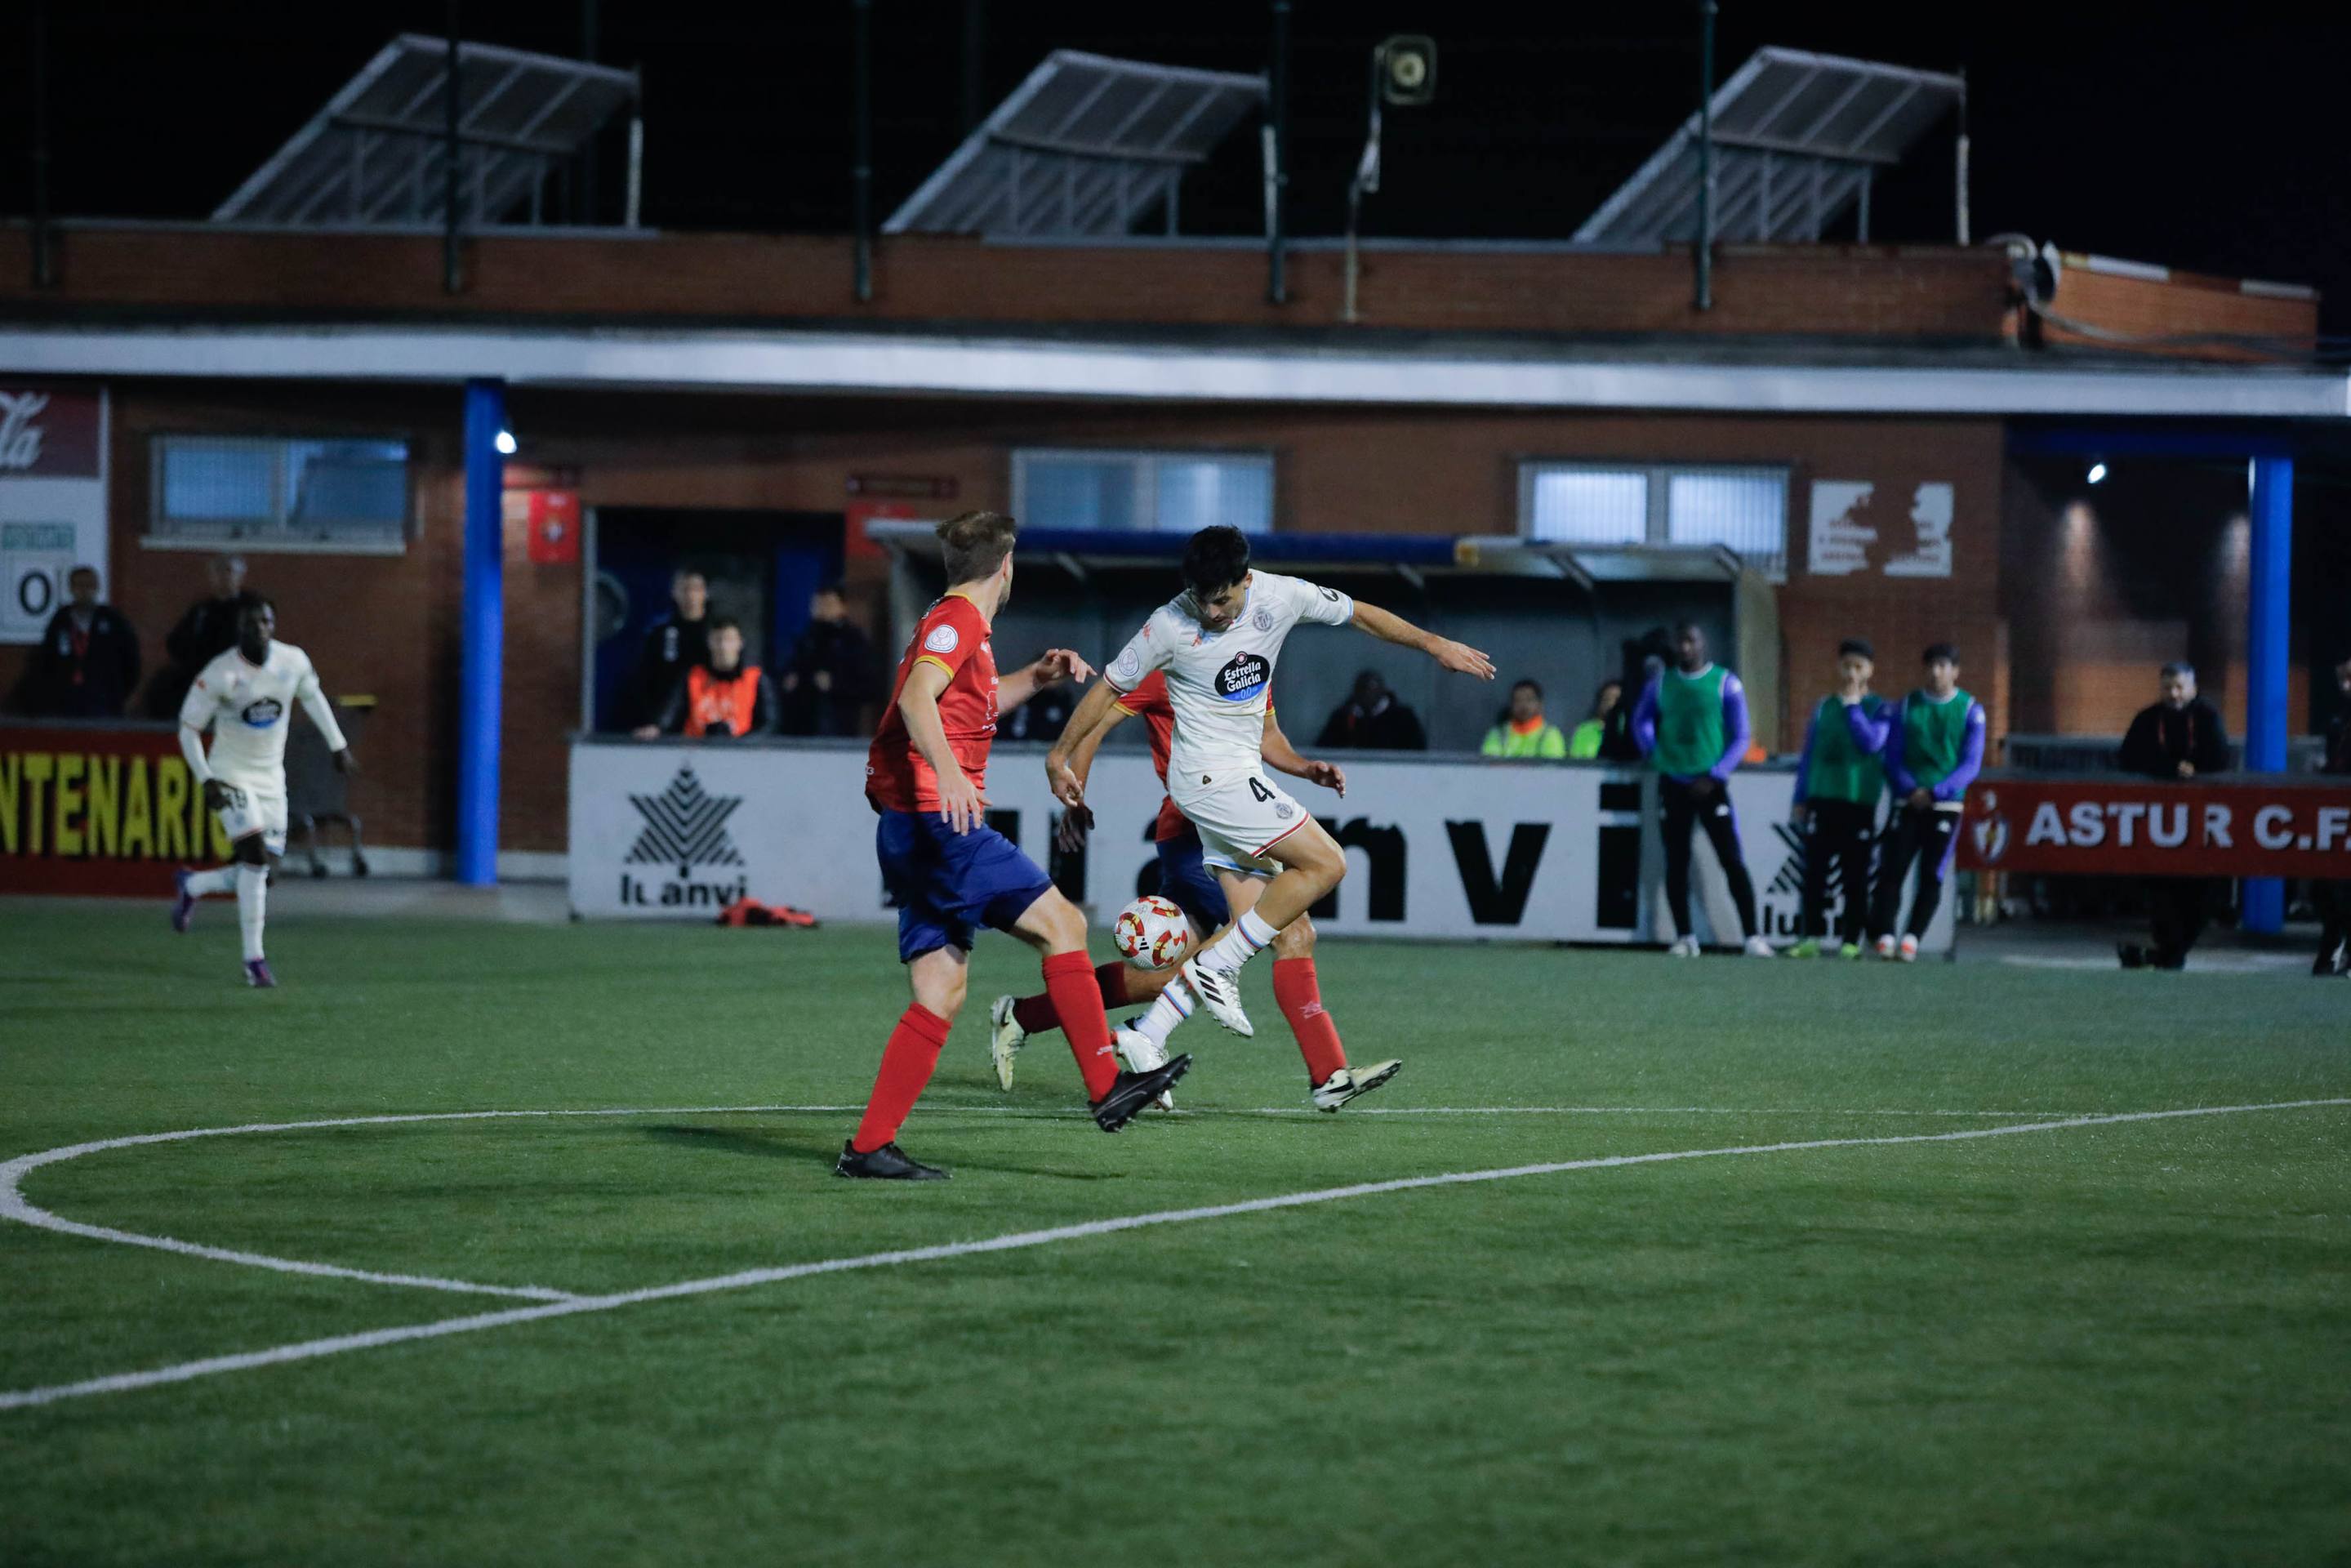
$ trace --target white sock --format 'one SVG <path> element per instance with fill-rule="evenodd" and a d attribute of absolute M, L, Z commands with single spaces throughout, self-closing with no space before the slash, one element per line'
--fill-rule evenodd
<path fill-rule="evenodd" d="M 1180 978 L 1171 981 L 1154 1000 L 1148 1010 L 1125 1026 L 1144 1035 L 1163 1049 L 1172 1031 L 1196 1009 L 1196 1002 Z"/>
<path fill-rule="evenodd" d="M 229 893 L 235 890 L 236 880 L 236 867 L 233 864 L 213 870 L 193 873 L 187 880 L 187 889 L 192 894 L 202 896 Z"/>
<path fill-rule="evenodd" d="M 1203 967 L 1228 974 L 1237 973 L 1253 956 L 1275 939 L 1279 930 L 1259 918 L 1253 910 L 1242 914 L 1230 931 L 1203 953 L 1199 961 Z"/>
<path fill-rule="evenodd" d="M 265 868 L 241 864 L 235 868 L 240 931 L 243 936 L 244 956 L 248 961 L 264 958 L 263 940 L 266 892 L 267 873 Z"/>

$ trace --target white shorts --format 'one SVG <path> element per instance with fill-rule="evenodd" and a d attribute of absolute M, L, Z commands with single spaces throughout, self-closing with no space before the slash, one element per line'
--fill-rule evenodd
<path fill-rule="evenodd" d="M 216 814 L 223 829 L 233 842 L 259 833 L 267 854 L 282 857 L 287 847 L 288 818 L 286 796 L 282 789 L 267 790 L 222 781 L 228 796 L 225 806 Z"/>
<path fill-rule="evenodd" d="M 1266 877 L 1273 876 L 1281 868 L 1264 852 L 1312 820 L 1308 811 L 1255 768 L 1238 768 L 1214 777 L 1205 785 L 1193 785 L 1194 774 L 1173 781 L 1191 788 L 1170 790 L 1176 806 L 1196 828 L 1202 841 L 1204 862 L 1211 867 Z"/>

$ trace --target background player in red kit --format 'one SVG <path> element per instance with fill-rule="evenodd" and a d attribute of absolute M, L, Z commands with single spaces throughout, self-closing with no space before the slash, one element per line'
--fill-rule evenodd
<path fill-rule="evenodd" d="M 879 815 L 876 845 L 884 883 L 900 909 L 900 955 L 908 970 L 914 998 L 891 1035 L 865 1114 L 835 1167 L 841 1176 L 942 1180 L 947 1173 L 910 1159 L 893 1139 L 927 1082 L 967 992 L 968 952 L 982 925 L 1015 935 L 1042 954 L 1042 974 L 1078 1062 L 1098 1124 L 1113 1133 L 1189 1069 L 1186 1055 L 1142 1073 L 1119 1071 L 1094 975 L 1087 958 L 1085 917 L 1015 845 L 985 824 L 985 770 L 998 717 L 1042 688 L 1093 673 L 1075 653 L 1057 648 L 999 682 L 989 641 L 991 621 L 1010 597 L 1016 523 L 1002 514 L 971 511 L 938 528 L 949 591 L 924 614 L 899 664 L 888 708 L 869 751 L 866 795 Z"/>
<path fill-rule="evenodd" d="M 1153 829 L 1162 894 L 1183 909 L 1194 929 L 1196 946 L 1231 923 L 1233 894 L 1250 904 L 1262 883 L 1236 873 L 1210 871 L 1196 830 L 1169 799 L 1165 800 Z M 1311 918 L 1301 915 L 1275 938 L 1274 991 L 1308 1068 L 1310 1088 L 1330 1082 L 1349 1067 L 1336 1026 L 1322 1005 L 1312 956 L 1316 938 Z M 1153 1043 L 1144 1061 L 1162 1053 L 1168 1032 L 1190 1012 L 1191 1000 L 1182 988 L 1170 986 L 1176 970 L 1142 971 L 1116 962 L 1095 970 L 1105 1007 L 1153 1003 L 1153 1010 L 1131 1026 Z M 1145 720 L 1156 771 L 1165 783 L 1175 717 L 1167 698 L 1164 673 L 1155 672 L 1112 706 L 1113 717 L 1084 738 L 1073 751 L 1070 764 L 1081 781 L 1109 729 L 1131 716 Z M 991 1012 L 991 1053 L 1002 1087 L 1011 1087 L 1015 1055 L 1029 1034 L 1059 1026 L 1050 995 L 998 998 Z M 1289 742 L 1269 704 L 1262 748 L 1268 767 L 1345 794 L 1345 773 L 1337 764 L 1306 758 Z M 1395 1064 L 1382 1067 L 1346 1076 L 1358 1093 L 1385 1082 Z M 1064 817 L 1064 838 L 1081 838 L 1092 814 L 1081 806 Z M 1351 1095 L 1326 1094 L 1315 1102 L 1320 1108 L 1335 1112 Z"/>

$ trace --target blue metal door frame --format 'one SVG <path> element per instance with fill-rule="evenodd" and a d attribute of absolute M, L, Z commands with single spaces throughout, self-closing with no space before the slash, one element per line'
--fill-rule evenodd
<path fill-rule="evenodd" d="M 2105 459 L 2118 456 L 2242 459 L 2249 463 L 2250 568 L 2251 588 L 2248 623 L 2245 766 L 2249 771 L 2283 771 L 2291 726 L 2288 694 L 2294 451 L 2291 440 L 2273 433 L 2237 430 L 2053 426 L 2010 430 L 2008 445 L 2011 454 Z M 2242 885 L 2242 925 L 2248 931 L 2276 935 L 2284 921 L 2284 888 L 2277 879 L 2247 879 Z"/>

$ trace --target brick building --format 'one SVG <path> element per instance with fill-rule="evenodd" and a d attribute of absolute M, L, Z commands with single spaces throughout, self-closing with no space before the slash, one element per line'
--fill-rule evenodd
<path fill-rule="evenodd" d="M 1058 517 L 1031 463 L 1177 460 L 1264 485 L 1263 520 L 1276 535 L 1386 536 L 1520 538 L 1606 555 L 1613 583 L 1681 580 L 1677 559 L 1733 549 L 1770 629 L 1759 737 L 1787 747 L 1839 637 L 1873 637 L 1898 682 L 1917 644 L 1957 640 L 1996 729 L 2110 734 L 2141 700 L 2150 663 L 2193 653 L 2234 715 L 2245 715 L 2245 611 L 2258 566 L 2243 463 L 2328 453 L 2351 408 L 2346 376 L 2246 346 L 2314 339 L 2317 304 L 2309 293 L 2072 258 L 2054 299 L 2029 312 L 1998 247 L 1724 246 L 1709 313 L 1691 310 L 1687 252 L 1619 254 L 1552 246 L 1386 245 L 1366 254 L 1359 325 L 1341 324 L 1336 250 L 1307 246 L 1292 258 L 1289 303 L 1267 304 L 1262 252 L 1241 244 L 1019 245 L 904 237 L 878 248 L 872 302 L 856 303 L 845 240 L 566 233 L 468 240 L 462 293 L 444 294 L 436 238 L 96 225 L 64 232 L 54 286 L 31 287 L 25 231 L 0 229 L 0 392 L 104 392 L 107 589 L 154 643 L 201 587 L 205 552 L 236 548 L 335 687 L 377 696 L 358 796 L 377 841 L 432 856 L 453 847 L 465 581 L 464 385 L 496 381 L 520 446 L 507 472 L 501 849 L 515 856 L 563 852 L 566 738 L 596 707 L 598 588 L 582 559 L 533 559 L 528 493 L 571 491 L 608 546 L 624 516 L 647 538 L 699 526 L 779 529 L 843 559 L 855 609 L 880 643 L 892 639 L 888 558 L 862 543 L 862 517 L 1020 505 L 1032 526 L 1118 527 L 1134 517 Z M 177 515 L 163 456 L 340 441 L 399 451 L 396 508 L 366 538 Z M 2102 445 L 2145 453 L 2094 494 L 2081 476 Z M 1574 702 L 1605 667 L 1565 655 L 1550 671 Z M 2305 726 L 2311 645 L 2296 647 L 2291 723 Z M 26 650 L 0 644 L 0 692 L 16 685 Z M 1440 747 L 1490 717 L 1443 715 Z M 1637 483 L 1647 510 L 1607 511 Z"/>

